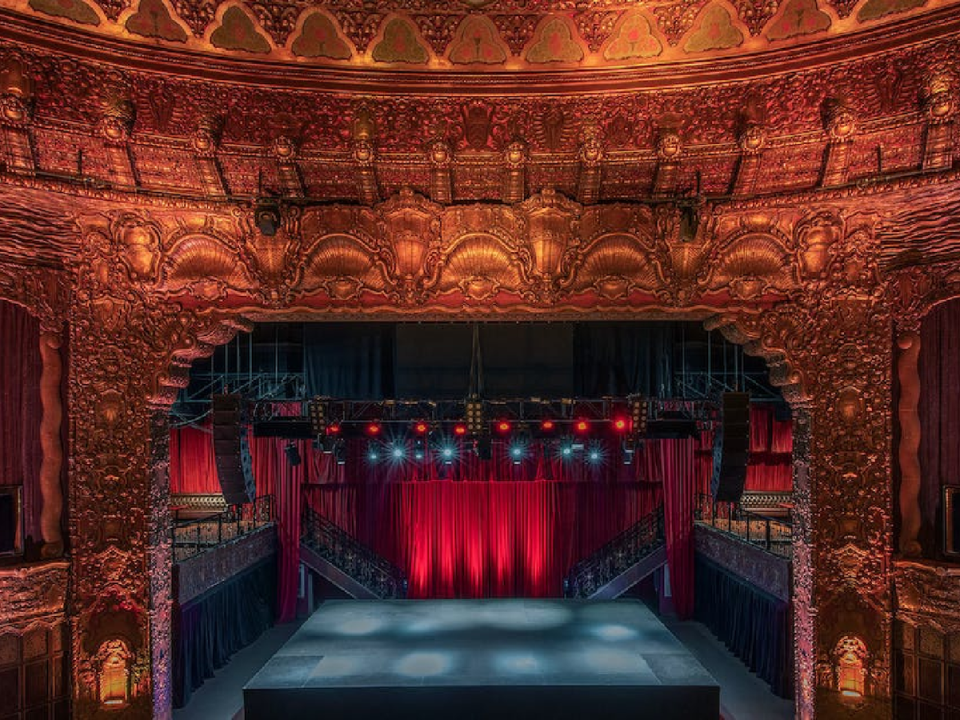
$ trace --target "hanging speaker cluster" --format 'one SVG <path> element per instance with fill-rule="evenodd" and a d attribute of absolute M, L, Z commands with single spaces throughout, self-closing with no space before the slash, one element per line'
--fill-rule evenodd
<path fill-rule="evenodd" d="M 739 502 L 744 489 L 749 455 L 749 401 L 750 397 L 748 393 L 724 393 L 722 397 L 722 426 L 720 432 L 716 434 L 714 441 L 714 455 L 712 489 L 715 501 Z"/>
<path fill-rule="evenodd" d="M 256 492 L 255 483 L 246 429 L 242 421 L 242 397 L 233 393 L 212 396 L 212 418 L 213 440 L 217 473 L 224 499 L 228 505 L 242 504 L 254 500 Z"/>

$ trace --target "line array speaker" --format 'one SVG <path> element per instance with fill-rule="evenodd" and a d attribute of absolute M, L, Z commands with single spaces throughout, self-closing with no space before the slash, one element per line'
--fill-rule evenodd
<path fill-rule="evenodd" d="M 744 489 L 748 464 L 750 432 L 749 425 L 749 393 L 724 393 L 722 397 L 722 429 L 715 437 L 712 488 L 715 501 L 739 502 Z"/>
<path fill-rule="evenodd" d="M 240 504 L 253 501 L 256 491 L 251 458 L 245 425 L 242 422 L 242 397 L 233 393 L 212 396 L 212 420 L 214 451 L 218 478 L 225 501 L 229 505 Z"/>

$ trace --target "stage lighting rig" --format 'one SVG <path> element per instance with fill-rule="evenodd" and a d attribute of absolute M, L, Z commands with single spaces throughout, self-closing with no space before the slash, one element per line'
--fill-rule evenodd
<path fill-rule="evenodd" d="M 342 466 L 346 464 L 347 456 L 347 447 L 345 442 L 342 438 L 335 441 L 333 449 L 333 455 L 338 466 Z"/>
<path fill-rule="evenodd" d="M 327 430 L 326 411 L 326 403 L 319 397 L 315 397 L 309 403 L 309 414 L 311 426 L 311 432 L 314 437 L 320 438 L 324 436 Z"/>
<path fill-rule="evenodd" d="M 631 435 L 635 438 L 646 435 L 649 415 L 649 402 L 646 398 L 638 396 L 631 396 L 628 400 L 630 414 L 630 418 L 632 422 L 631 431 Z"/>
<path fill-rule="evenodd" d="M 465 422 L 467 430 L 471 435 L 480 436 L 485 434 L 484 402 L 478 396 L 471 396 L 465 402 Z"/>
<path fill-rule="evenodd" d="M 372 441 L 368 443 L 367 450 L 367 458 L 371 463 L 375 463 L 379 460 L 380 456 L 380 447 L 378 443 Z"/>

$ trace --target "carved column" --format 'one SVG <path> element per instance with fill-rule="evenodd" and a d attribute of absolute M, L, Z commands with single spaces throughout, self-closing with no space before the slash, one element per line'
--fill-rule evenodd
<path fill-rule="evenodd" d="M 157 353 L 144 336 L 149 329 L 135 324 L 141 309 L 121 298 L 87 295 L 77 306 L 71 329 L 71 358 L 69 374 L 71 419 L 70 468 L 70 528 L 73 563 L 73 582 L 71 588 L 74 709 L 77 717 L 92 717 L 101 710 L 126 705 L 130 717 L 170 717 L 170 560 L 167 484 L 163 413 L 152 410 L 150 379 L 159 372 Z"/>
<path fill-rule="evenodd" d="M 794 577 L 796 717 L 804 719 L 844 717 L 891 718 L 891 659 L 892 595 L 891 591 L 892 511 L 891 440 L 892 320 L 875 264 L 875 241 L 869 228 L 844 226 L 846 222 L 836 217 L 836 239 L 825 254 L 814 253 L 800 259 L 806 287 L 798 299 L 755 316 L 741 317 L 730 337 L 771 361 L 771 379 L 785 387 L 785 397 L 795 408 L 795 508 Z"/>
<path fill-rule="evenodd" d="M 898 410 L 900 433 L 898 456 L 901 478 L 899 501 L 901 521 L 898 546 L 901 553 L 908 557 L 920 557 L 921 547 L 918 538 L 921 525 L 921 513 L 919 503 L 921 480 L 921 467 L 919 459 L 919 448 L 921 437 L 921 428 L 919 414 L 920 380 L 918 366 L 920 347 L 920 334 L 914 331 L 902 331 L 897 338 L 898 349 L 897 368 L 900 391 Z"/>

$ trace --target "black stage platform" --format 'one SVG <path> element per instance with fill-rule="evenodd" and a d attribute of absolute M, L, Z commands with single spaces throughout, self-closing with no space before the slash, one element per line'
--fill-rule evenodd
<path fill-rule="evenodd" d="M 643 604 L 631 601 L 516 600 L 358 601 L 329 602 L 319 609 L 244 688 L 244 720 L 293 720 L 297 718 L 394 720 L 398 718 L 470 720 L 482 718 L 536 720 L 655 718 L 659 720 L 717 720 L 719 716 L 719 685 Z"/>

